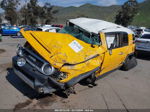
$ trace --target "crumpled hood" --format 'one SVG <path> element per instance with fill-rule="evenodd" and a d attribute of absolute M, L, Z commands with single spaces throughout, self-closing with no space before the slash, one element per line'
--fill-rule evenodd
<path fill-rule="evenodd" d="M 53 33 L 47 32 L 29 31 L 26 32 L 22 31 L 21 32 L 23 35 L 27 40 L 33 48 L 35 48 L 40 55 L 48 61 L 51 61 L 54 65 L 54 63 L 57 64 L 58 62 L 59 66 L 61 66 L 65 64 L 77 64 L 85 61 L 95 57 L 99 54 L 103 52 L 102 48 L 101 48 L 97 46 L 93 48 L 91 45 L 84 42 L 68 34 Z M 36 48 L 35 42 L 32 42 L 35 41 L 39 43 L 42 48 L 47 49 L 45 50 L 49 53 L 49 57 L 47 58 L 45 58 L 45 56 L 43 52 L 39 49 Z"/>

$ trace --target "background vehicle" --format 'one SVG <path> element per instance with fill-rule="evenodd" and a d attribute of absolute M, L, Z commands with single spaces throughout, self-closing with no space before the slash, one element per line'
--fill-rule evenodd
<path fill-rule="evenodd" d="M 12 26 L 9 24 L 0 24 L 0 29 L 1 29 L 7 26 Z"/>
<path fill-rule="evenodd" d="M 139 38 L 143 35 L 146 34 L 150 34 L 150 29 L 144 28 L 146 27 L 142 27 L 135 30 L 135 35 L 138 39 Z"/>
<path fill-rule="evenodd" d="M 15 35 L 20 36 L 20 32 L 19 34 L 20 30 L 21 29 L 17 27 L 17 26 L 5 26 L 5 27 L 1 29 L 1 34 L 4 35 Z"/>
<path fill-rule="evenodd" d="M 139 38 L 136 40 L 136 48 L 137 52 L 144 51 L 142 52 L 146 51 L 144 52 L 150 52 L 150 34 L 143 34 L 145 35 L 141 35 L 143 36 Z"/>
<path fill-rule="evenodd" d="M 37 29 L 37 27 L 29 26 L 24 27 L 24 30 L 27 31 L 36 31 Z"/>
<path fill-rule="evenodd" d="M 55 33 L 59 31 L 61 28 L 59 27 L 47 26 L 42 26 L 44 27 L 39 27 L 35 30 L 38 31 L 51 32 L 55 32 Z"/>
<path fill-rule="evenodd" d="M 135 45 L 133 41 L 133 32 L 126 28 L 112 23 L 100 20 L 87 18 L 79 18 L 75 19 L 70 19 L 67 23 L 66 27 L 65 27 L 57 33 L 45 32 L 29 31 L 25 31 L 21 30 L 22 35 L 26 38 L 27 42 L 24 47 L 20 46 L 18 49 L 17 54 L 13 59 L 13 64 L 14 72 L 25 82 L 31 87 L 38 92 L 44 94 L 51 93 L 60 90 L 64 92 L 67 96 L 71 93 L 74 93 L 74 86 L 81 81 L 85 81 L 89 85 L 96 86 L 95 81 L 102 75 L 119 68 L 126 71 L 136 66 L 137 63 L 135 57 L 134 58 Z"/>
<path fill-rule="evenodd" d="M 61 24 L 53 24 L 52 27 L 56 27 L 63 28 L 63 25 Z"/>

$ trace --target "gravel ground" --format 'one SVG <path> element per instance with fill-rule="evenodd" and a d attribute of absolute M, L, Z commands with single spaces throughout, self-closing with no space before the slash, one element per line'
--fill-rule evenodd
<path fill-rule="evenodd" d="M 28 86 L 17 77 L 12 70 L 12 66 L 11 61 L 12 57 L 16 54 L 16 47 L 19 43 L 23 44 L 26 40 L 22 38 L 12 38 L 6 35 L 0 43 L 0 101 L 0 109 L 11 109 L 15 110 L 26 109 L 106 109 L 110 112 L 111 109 L 120 109 L 129 112 L 129 109 L 150 109 L 150 71 L 149 73 L 150 65 L 150 56 L 146 55 L 142 55 L 138 60 L 138 66 L 131 70 L 127 72 L 122 71 L 118 70 L 101 79 L 97 81 L 98 86 L 94 87 L 95 88 L 90 88 L 86 86 L 79 85 L 79 84 L 75 87 L 77 94 L 73 94 L 68 97 L 70 98 L 65 98 L 61 93 L 57 93 L 53 95 L 47 95 L 38 97 L 36 93 Z"/>

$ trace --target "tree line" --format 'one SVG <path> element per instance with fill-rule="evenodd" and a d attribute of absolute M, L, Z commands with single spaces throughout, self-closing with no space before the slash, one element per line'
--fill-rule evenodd
<path fill-rule="evenodd" d="M 46 3 L 42 6 L 41 7 L 38 3 L 38 0 L 24 0 L 24 2 L 26 2 L 21 4 L 22 0 L 2 0 L 0 4 L 1 8 L 6 12 L 4 12 L 5 16 L 5 19 L 9 21 L 12 25 L 16 24 L 31 25 L 35 25 L 39 23 L 44 24 L 50 24 L 54 19 L 53 14 L 57 13 L 58 11 L 53 9 L 53 7 L 50 3 Z"/>
<path fill-rule="evenodd" d="M 2 0 L 0 4 L 1 8 L 5 11 L 5 19 L 9 21 L 12 25 L 16 24 L 31 25 L 35 25 L 39 23 L 44 24 L 50 24 L 55 18 L 52 16 L 58 12 L 58 10 L 54 10 L 54 8 L 50 3 L 46 3 L 42 6 L 41 7 L 38 3 L 38 0 L 24 0 L 25 3 L 21 7 L 22 3 L 21 5 L 22 0 Z M 128 0 L 128 1 L 124 3 L 125 4 L 121 6 L 123 7 L 118 11 L 118 13 L 115 17 L 115 23 L 119 24 L 120 25 L 126 26 L 130 25 L 134 18 L 134 17 L 138 12 L 138 2 L 135 0 Z M 0 21 L 1 23 L 1 19 Z"/>

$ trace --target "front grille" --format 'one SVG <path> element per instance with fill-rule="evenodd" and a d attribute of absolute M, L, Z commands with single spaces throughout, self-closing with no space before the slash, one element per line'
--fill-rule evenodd
<path fill-rule="evenodd" d="M 26 48 L 24 48 L 24 56 L 26 59 L 28 64 L 29 64 L 35 68 L 39 71 L 41 72 L 42 70 L 42 66 L 47 62 L 43 59 L 42 58 L 35 50 L 33 52 L 33 49 L 28 50 L 30 49 Z"/>
<path fill-rule="evenodd" d="M 32 81 L 34 81 L 35 80 L 33 76 L 32 78 L 32 76 L 28 74 L 23 71 L 22 72 L 26 77 Z"/>
<path fill-rule="evenodd" d="M 36 65 L 37 67 L 41 68 L 43 66 L 43 62 L 42 62 L 33 56 L 29 54 L 27 54 L 26 57 L 31 63 Z"/>

